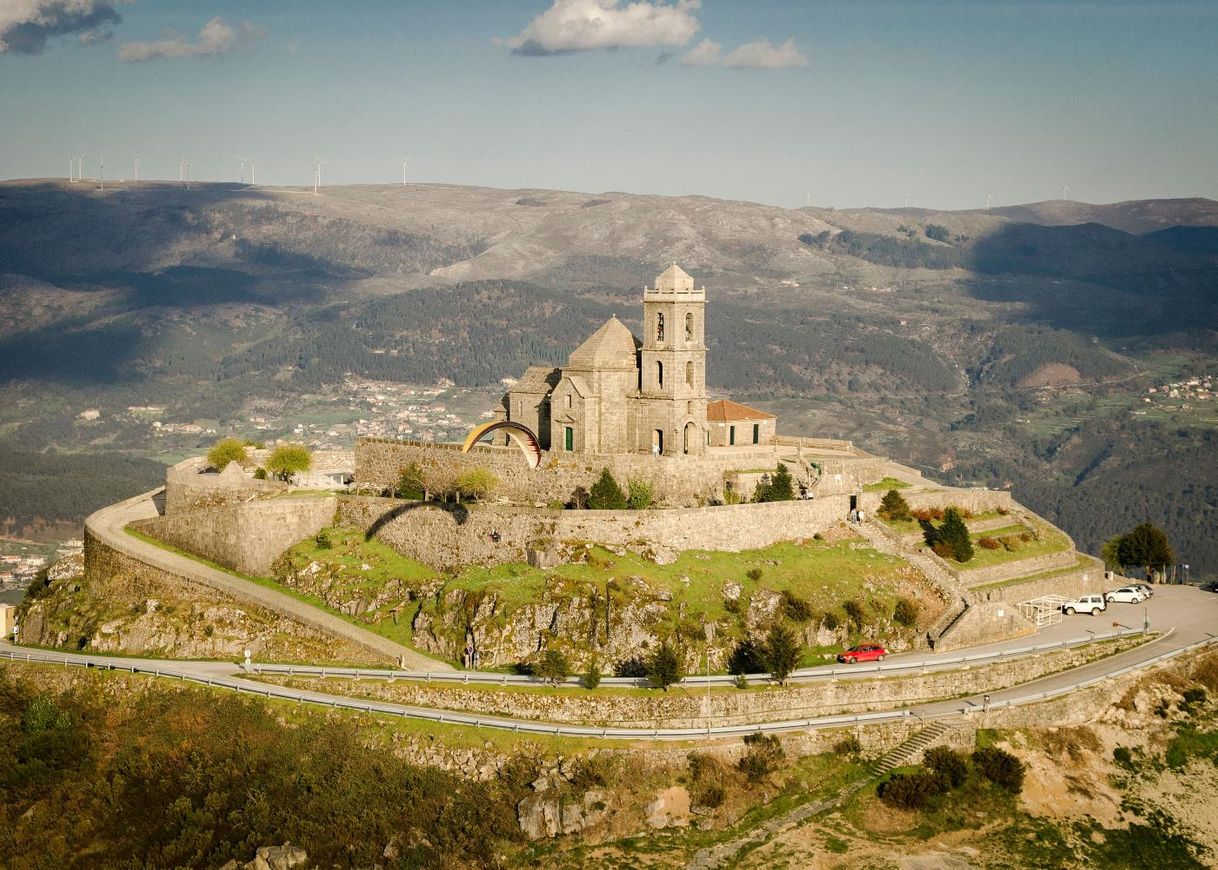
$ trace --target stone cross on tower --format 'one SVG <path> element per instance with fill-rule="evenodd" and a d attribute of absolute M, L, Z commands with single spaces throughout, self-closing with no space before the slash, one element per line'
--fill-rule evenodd
<path fill-rule="evenodd" d="M 640 391 L 639 448 L 666 455 L 703 455 L 707 440 L 705 366 L 705 288 L 695 289 L 693 279 L 674 263 L 656 278 L 654 287 L 644 289 L 644 333 L 640 359 Z"/>

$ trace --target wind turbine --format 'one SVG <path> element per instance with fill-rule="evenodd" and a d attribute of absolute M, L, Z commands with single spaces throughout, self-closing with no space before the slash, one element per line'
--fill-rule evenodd
<path fill-rule="evenodd" d="M 69 154 L 68 156 L 69 162 L 69 176 L 68 180 L 70 183 L 75 181 L 75 157 Z"/>
<path fill-rule="evenodd" d="M 103 159 L 99 154 L 99 190 L 104 191 L 104 163 Z"/>
<path fill-rule="evenodd" d="M 249 164 L 250 170 L 249 183 L 252 187 L 255 183 L 254 178 L 254 171 L 255 165 L 252 159 Z"/>
<path fill-rule="evenodd" d="M 192 167 L 189 161 L 184 162 L 185 172 L 185 177 L 186 187 L 189 191 L 191 182 L 191 169 Z"/>
<path fill-rule="evenodd" d="M 244 158 L 238 157 L 240 164 L 240 182 L 244 184 L 245 182 L 245 166 L 250 160 L 248 157 Z"/>
<path fill-rule="evenodd" d="M 1062 188 L 1062 200 L 1070 200 L 1070 189 L 1068 185 L 1064 184 Z"/>
<path fill-rule="evenodd" d="M 316 162 L 314 194 L 317 197 L 322 178 L 322 167 L 326 164 L 323 160 L 315 154 L 314 158 Z"/>
<path fill-rule="evenodd" d="M 402 160 L 402 185 L 404 188 L 407 184 L 407 166 L 410 159 L 409 155 L 406 159 Z"/>
<path fill-rule="evenodd" d="M 986 211 L 989 211 L 992 205 L 993 199 L 992 195 L 986 194 Z"/>
<path fill-rule="evenodd" d="M 179 182 L 185 182 L 185 169 L 186 163 L 183 157 L 179 162 Z"/>
<path fill-rule="evenodd" d="M 134 181 L 137 182 L 139 181 L 139 173 L 140 159 L 138 155 L 133 158 L 134 162 Z"/>

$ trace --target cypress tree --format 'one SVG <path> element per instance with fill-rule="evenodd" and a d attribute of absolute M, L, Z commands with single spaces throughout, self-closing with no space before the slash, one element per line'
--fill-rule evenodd
<path fill-rule="evenodd" d="M 589 508 L 597 510 L 624 510 L 627 506 L 627 497 L 607 467 L 602 470 L 601 475 L 591 489 L 589 495 Z"/>

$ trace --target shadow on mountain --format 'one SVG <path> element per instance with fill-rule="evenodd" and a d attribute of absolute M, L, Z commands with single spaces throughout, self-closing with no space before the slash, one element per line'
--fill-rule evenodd
<path fill-rule="evenodd" d="M 110 322 L 97 325 L 66 326 L 62 324 L 13 335 L 0 339 L 0 381 L 34 380 L 43 381 L 51 380 L 75 386 L 110 385 L 139 380 L 132 363 L 138 356 L 146 338 L 138 326 L 129 322 Z"/>
<path fill-rule="evenodd" d="M 1206 233 L 1164 231 L 1147 236 L 1136 236 L 1096 224 L 1053 226 L 1011 224 L 975 242 L 970 249 L 968 266 L 976 275 L 966 283 L 974 297 L 993 302 L 1021 303 L 1024 307 L 1015 319 L 1110 338 L 1154 337 L 1172 333 L 1194 333 L 1218 329 L 1218 258 L 1205 246 L 1211 242 Z"/>

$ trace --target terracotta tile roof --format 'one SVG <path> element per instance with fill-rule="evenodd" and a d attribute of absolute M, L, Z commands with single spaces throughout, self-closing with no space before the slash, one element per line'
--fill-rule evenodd
<path fill-rule="evenodd" d="M 729 400 L 716 400 L 707 403 L 707 422 L 727 422 L 743 420 L 753 420 L 776 419 L 775 415 Z"/>

